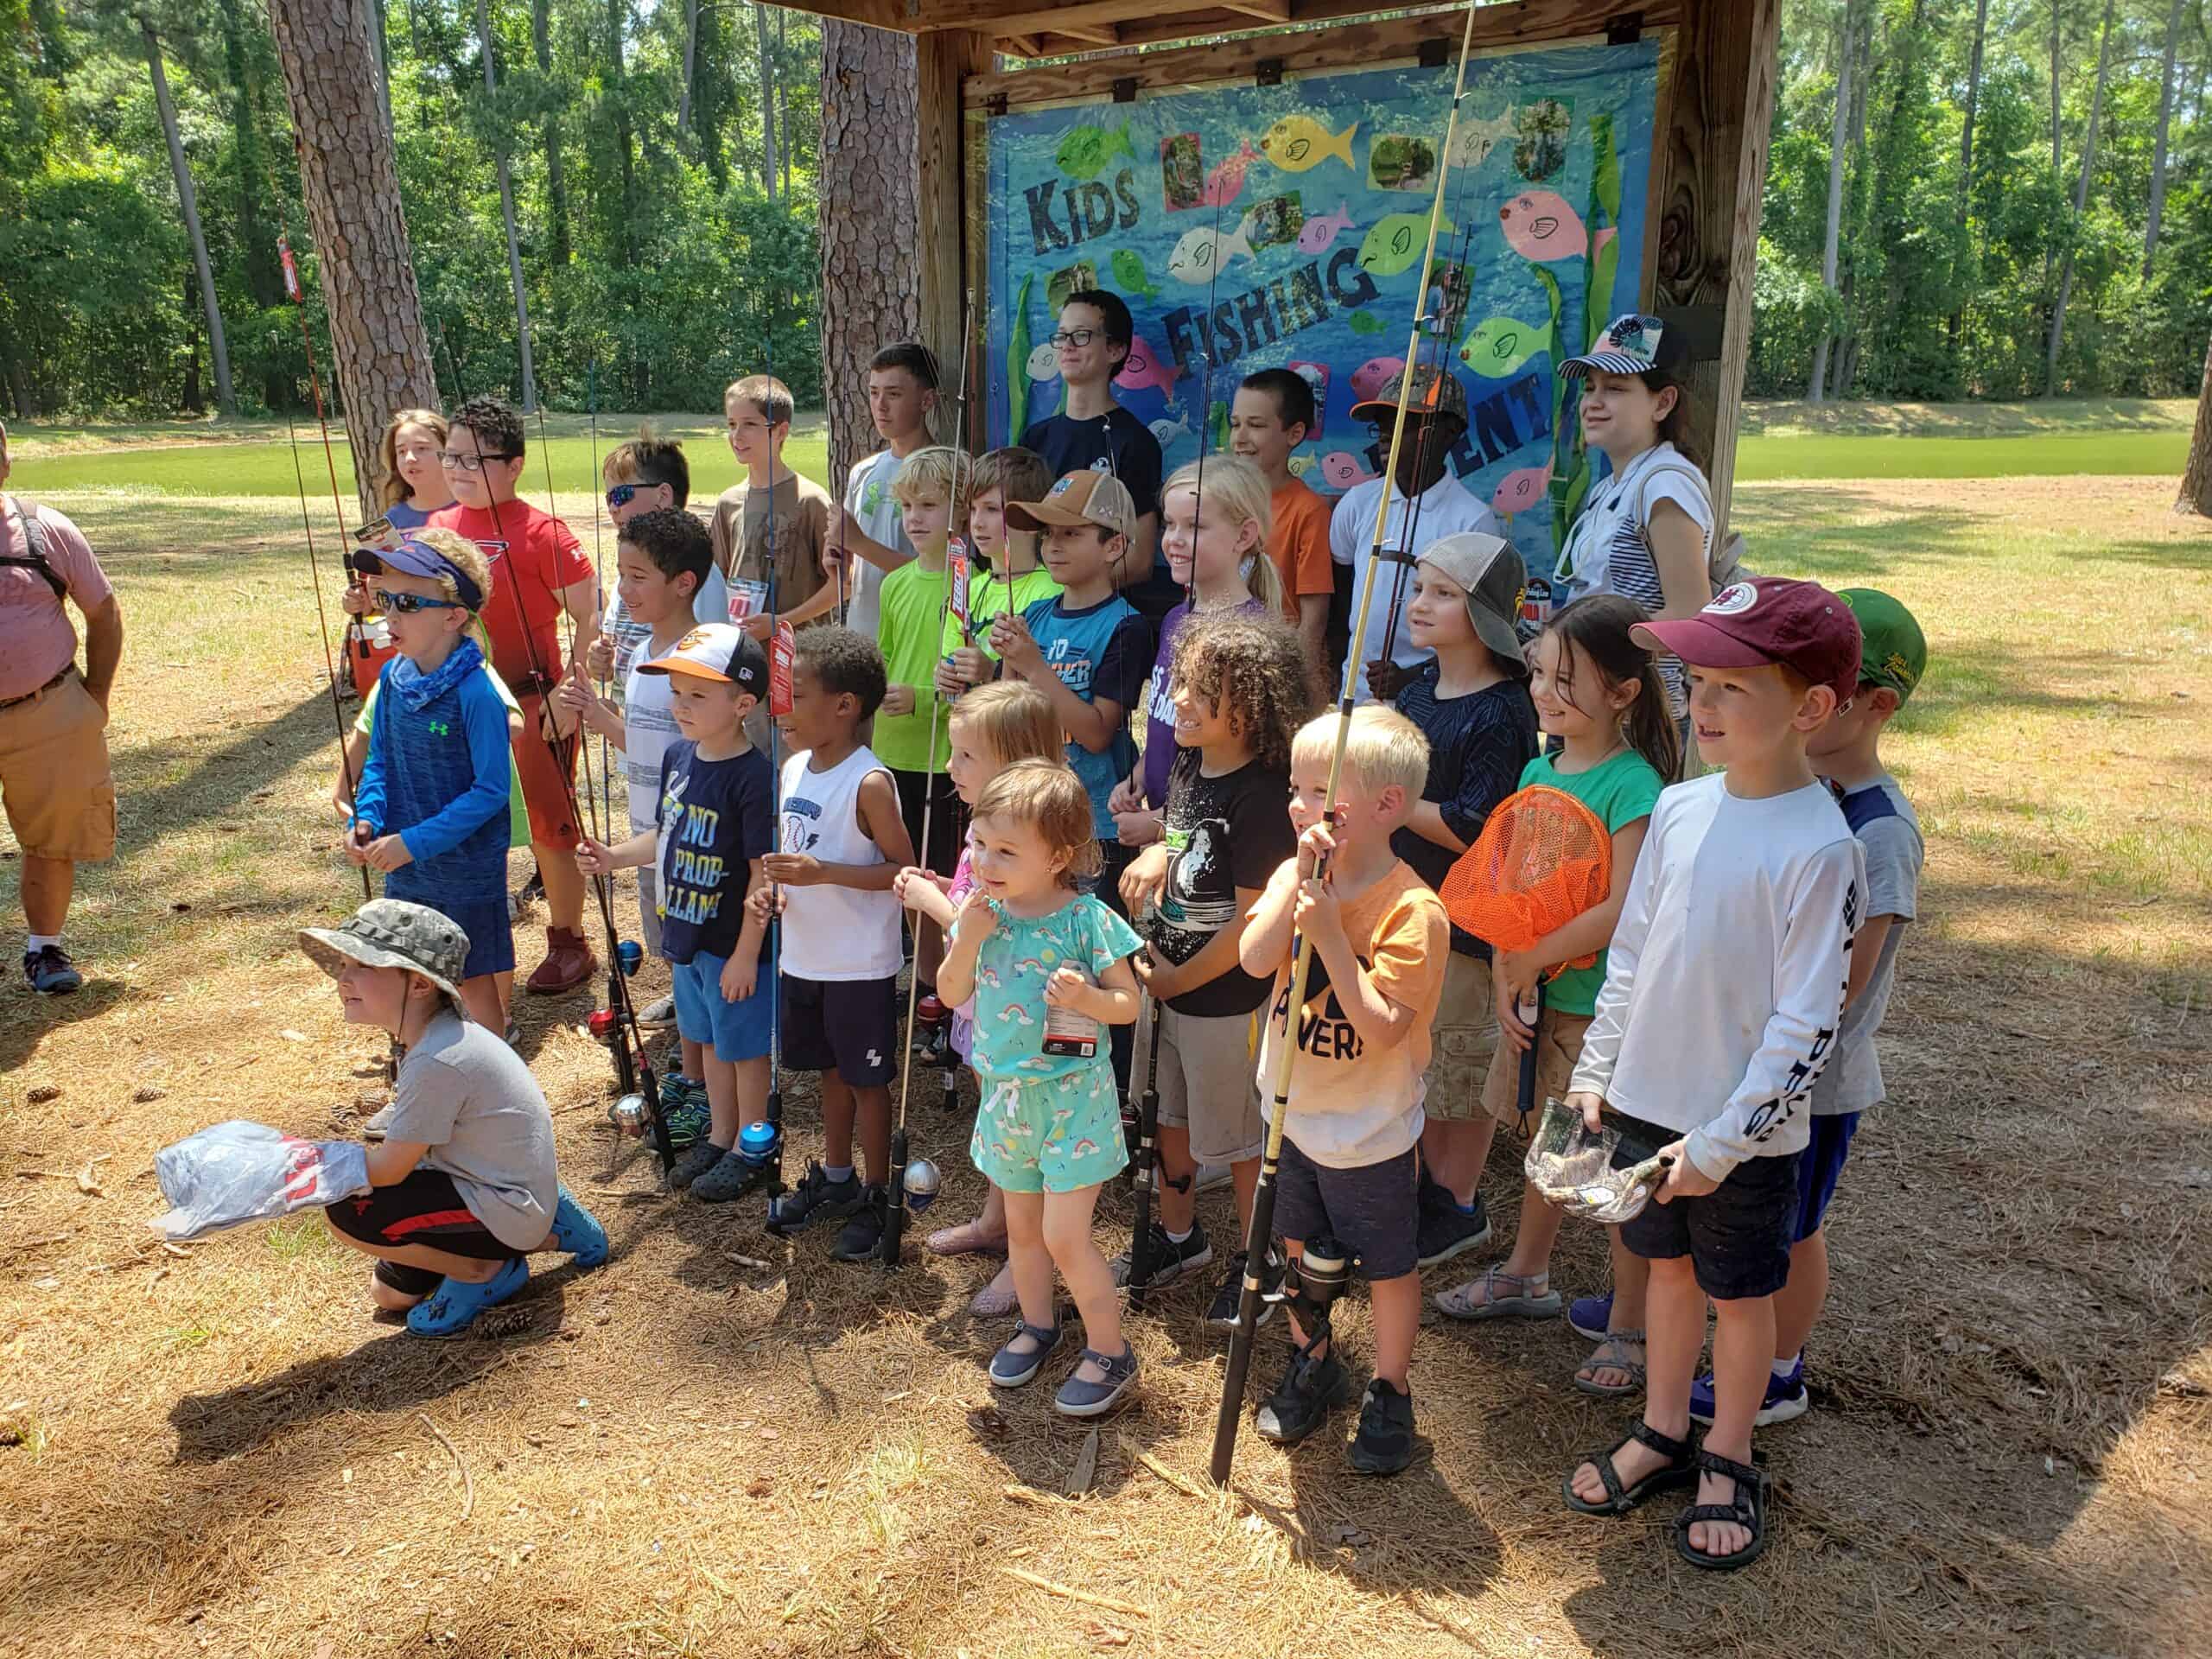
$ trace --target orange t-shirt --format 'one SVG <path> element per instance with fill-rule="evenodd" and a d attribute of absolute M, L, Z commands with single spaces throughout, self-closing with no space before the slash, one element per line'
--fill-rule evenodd
<path fill-rule="evenodd" d="M 1268 550 L 1279 572 L 1287 599 L 1332 594 L 1334 582 L 1329 534 L 1331 511 L 1329 502 L 1296 477 L 1271 494 L 1272 525 Z M 1287 607 L 1294 620 L 1298 608 L 1294 604 Z"/>
<path fill-rule="evenodd" d="M 1431 1057 L 1431 1030 L 1440 1000 L 1449 950 L 1449 925 L 1442 902 L 1402 860 L 1341 909 L 1344 930 L 1359 963 L 1384 997 L 1414 1011 L 1414 1018 L 1403 1039 L 1382 1052 L 1370 1052 L 1351 1021 L 1317 952 L 1297 1022 L 1299 1051 L 1292 1070 L 1287 1135 L 1313 1163 L 1337 1167 L 1363 1167 L 1399 1155 L 1416 1142 L 1422 1126 L 1422 1078 Z M 1276 970 L 1256 1069 L 1263 1116 L 1270 1115 L 1294 957 Z M 1279 867 L 1268 887 L 1278 898 L 1297 880 L 1295 857 Z"/>

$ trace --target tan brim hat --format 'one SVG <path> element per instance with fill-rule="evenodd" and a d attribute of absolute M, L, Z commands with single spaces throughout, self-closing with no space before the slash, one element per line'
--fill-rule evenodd
<path fill-rule="evenodd" d="M 1092 525 L 1118 535 L 1133 534 L 1137 518 L 1134 501 L 1127 487 L 1108 472 L 1084 469 L 1069 474 L 1056 482 L 1042 501 L 1007 503 L 1006 519 L 1017 529 L 1033 531 L 1054 525 L 1067 527 Z"/>

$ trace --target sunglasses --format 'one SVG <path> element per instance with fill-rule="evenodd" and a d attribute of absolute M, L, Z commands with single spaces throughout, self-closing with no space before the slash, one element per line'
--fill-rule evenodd
<path fill-rule="evenodd" d="M 625 506 L 649 486 L 636 484 L 623 484 L 611 486 L 605 492 L 605 499 L 610 509 L 618 510 Z"/>
<path fill-rule="evenodd" d="M 457 601 L 409 593 L 396 594 L 379 588 L 372 591 L 371 597 L 380 612 L 412 614 L 425 609 L 467 608 Z"/>
<path fill-rule="evenodd" d="M 446 451 L 439 454 L 440 465 L 446 470 L 457 470 L 468 474 L 481 473 L 486 461 L 519 459 L 519 455 L 512 452 L 482 454 L 464 454 Z"/>

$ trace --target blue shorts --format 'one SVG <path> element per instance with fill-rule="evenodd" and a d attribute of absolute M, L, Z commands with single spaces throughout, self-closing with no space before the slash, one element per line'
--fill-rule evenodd
<path fill-rule="evenodd" d="M 512 969 L 515 966 L 513 939 L 502 873 L 487 882 L 488 897 L 463 899 L 423 879 L 417 866 L 409 865 L 385 875 L 381 896 L 423 904 L 447 917 L 466 933 L 469 944 L 461 976 L 464 981 Z"/>
<path fill-rule="evenodd" d="M 1800 1206 L 1794 1242 L 1802 1242 L 1821 1230 L 1860 1117 L 1856 1112 L 1812 1117 L 1811 1139 L 1799 1159 Z"/>
<path fill-rule="evenodd" d="M 775 971 L 772 956 L 763 954 L 753 995 L 735 1003 L 724 999 L 719 982 L 729 959 L 702 950 L 689 963 L 671 964 L 677 1027 L 682 1038 L 710 1048 L 715 1059 L 727 1064 L 768 1057 L 773 1035 L 772 988 Z"/>

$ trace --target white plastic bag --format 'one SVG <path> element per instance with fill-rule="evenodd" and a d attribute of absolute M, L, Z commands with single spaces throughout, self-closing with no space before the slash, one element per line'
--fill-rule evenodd
<path fill-rule="evenodd" d="M 319 1207 L 370 1190 L 365 1147 L 355 1141 L 309 1141 L 252 1122 L 232 1119 L 206 1128 L 156 1154 L 155 1167 L 161 1191 L 173 1208 L 149 1224 L 171 1240 L 187 1239 L 311 1206 Z"/>

